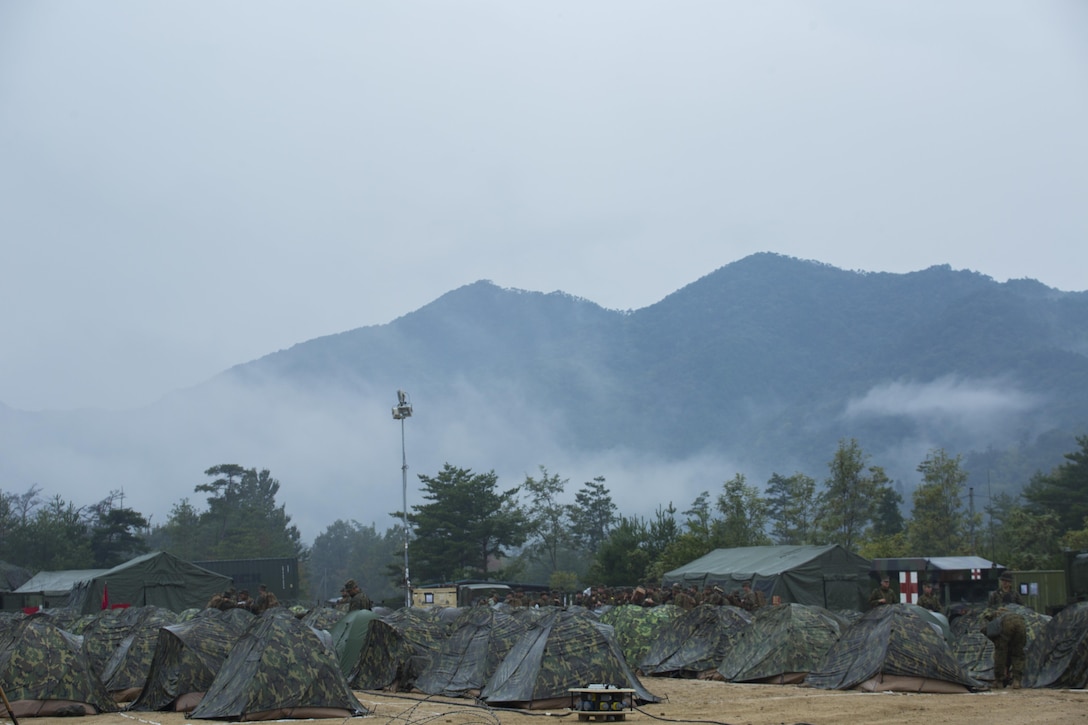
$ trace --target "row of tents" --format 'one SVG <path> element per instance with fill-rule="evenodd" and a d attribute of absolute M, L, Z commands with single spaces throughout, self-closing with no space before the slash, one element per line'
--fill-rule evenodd
<path fill-rule="evenodd" d="M 904 690 L 918 692 L 966 692 L 985 688 L 993 673 L 992 654 L 978 638 L 978 624 L 962 616 L 949 628 L 915 604 L 881 606 L 866 613 L 833 611 L 810 605 L 784 604 L 749 612 L 734 607 L 703 605 L 686 611 L 670 605 L 648 608 L 626 605 L 595 613 L 584 609 L 489 607 L 343 611 L 324 607 L 300 616 L 280 607 L 257 617 L 244 610 L 192 610 L 179 615 L 157 607 L 136 607 L 81 616 L 70 610 L 0 618 L 0 681 L 17 716 L 99 713 L 126 708 L 138 711 L 178 710 L 195 719 L 280 719 L 290 717 L 347 717 L 366 713 L 354 691 L 393 690 L 478 699 L 493 707 L 556 708 L 570 703 L 570 690 L 597 683 L 632 691 L 635 704 L 658 701 L 640 677 L 696 677 L 734 682 L 797 683 L 828 689 Z M 1031 613 L 1025 687 L 1084 687 L 1088 678 L 1088 604 L 1077 604 L 1051 618 Z"/>

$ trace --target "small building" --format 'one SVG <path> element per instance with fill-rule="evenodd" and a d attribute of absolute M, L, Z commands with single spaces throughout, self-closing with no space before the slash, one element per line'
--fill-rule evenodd
<path fill-rule="evenodd" d="M 998 577 L 1007 568 L 979 556 L 949 556 L 945 557 L 901 557 L 873 559 L 871 575 L 874 585 L 883 575 L 887 575 L 898 591 L 901 603 L 917 603 L 923 585 L 927 582 L 934 584 L 943 607 L 961 604 L 986 603 L 989 593 L 997 588 Z"/>

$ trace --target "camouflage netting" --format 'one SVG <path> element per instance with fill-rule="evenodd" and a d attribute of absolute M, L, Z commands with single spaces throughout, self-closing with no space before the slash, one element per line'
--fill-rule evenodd
<path fill-rule="evenodd" d="M 334 624 L 344 616 L 345 612 L 335 608 L 334 607 L 314 607 L 301 618 L 304 623 L 317 629 L 331 630 Z"/>
<path fill-rule="evenodd" d="M 667 622 L 659 631 L 648 652 L 639 664 L 638 671 L 645 675 L 683 677 L 697 677 L 716 676 L 717 667 L 740 633 L 751 621 L 751 614 L 737 607 L 705 605 L 698 606 Z"/>
<path fill-rule="evenodd" d="M 1029 642 L 1026 652 L 1027 661 L 1024 679 L 1024 687 L 1048 687 L 1082 689 L 1088 686 L 1088 601 L 1067 606 L 1054 616 L 1039 635 Z"/>
<path fill-rule="evenodd" d="M 237 640 L 245 631 L 245 626 L 233 617 L 222 616 L 222 611 L 207 609 L 201 615 L 158 630 L 153 657 L 148 667 L 146 681 L 140 694 L 129 709 L 144 711 L 171 710 L 191 711 L 211 685 Z"/>
<path fill-rule="evenodd" d="M 417 677 L 431 665 L 449 629 L 439 608 L 411 608 L 399 610 L 368 622 L 359 653 L 348 675 L 349 681 L 355 689 L 403 691 L 412 688 Z M 343 659 L 343 639 L 335 644 Z"/>
<path fill-rule="evenodd" d="M 951 637 L 949 643 L 951 649 L 958 662 L 963 666 L 968 675 L 977 680 L 992 682 L 994 678 L 994 644 L 981 631 L 985 621 L 983 617 L 984 609 L 976 608 L 957 617 L 950 622 Z M 1023 617 L 1026 625 L 1027 647 L 1042 633 L 1051 617 L 1039 614 L 1032 609 L 1019 605 L 1011 604 L 1005 606 Z"/>
<path fill-rule="evenodd" d="M 440 642 L 438 651 L 430 665 L 415 680 L 415 687 L 426 694 L 452 696 L 477 695 L 519 638 L 529 629 L 528 621 L 487 606 L 464 608 L 451 624 L 448 635 Z"/>
<path fill-rule="evenodd" d="M 354 696 L 341 672 L 327 632 L 324 637 L 282 608 L 276 608 L 255 619 L 234 646 L 204 697 L 190 715 L 195 719 L 221 719 L 242 720 L 323 717 L 346 717 L 366 714 L 365 710 Z"/>
<path fill-rule="evenodd" d="M 412 647 L 400 630 L 371 613 L 360 620 L 366 630 L 355 662 L 348 674 L 348 680 L 353 688 L 361 690 L 387 690 L 398 691 L 410 688 L 415 675 L 411 671 Z"/>
<path fill-rule="evenodd" d="M 569 688 L 584 687 L 588 684 L 602 684 L 634 689 L 635 702 L 657 702 L 658 698 L 645 689 L 626 664 L 615 637 L 613 628 L 590 617 L 556 609 L 546 608 L 544 612 L 531 628 L 520 637 L 500 664 L 481 692 L 481 699 L 493 706 L 532 709 L 562 706 L 570 702 Z"/>
<path fill-rule="evenodd" d="M 873 608 L 845 630 L 835 644 L 830 648 L 821 664 L 805 678 L 805 684 L 822 689 L 849 689 L 853 688 L 926 692 L 962 692 L 985 688 L 984 684 L 971 678 L 956 660 L 944 639 L 931 624 L 909 605 L 894 604 Z"/>
<path fill-rule="evenodd" d="M 83 650 L 81 638 L 57 627 L 47 615 L 36 614 L 22 620 L 0 637 L 0 682 L 16 717 L 65 714 L 94 714 L 117 711 L 118 707 L 93 671 Z"/>
<path fill-rule="evenodd" d="M 168 610 L 163 610 L 157 607 L 149 606 L 105 610 L 93 615 L 83 628 L 83 647 L 94 672 L 101 680 L 111 658 L 127 637 L 137 630 L 144 620 L 169 617 L 171 622 L 176 621 L 176 615 Z"/>
<path fill-rule="evenodd" d="M 107 662 L 100 677 L 109 692 L 120 702 L 132 701 L 138 695 L 145 682 L 157 642 L 160 628 L 176 622 L 176 614 L 172 611 L 152 606 L 141 608 L 141 612 L 131 631 L 116 649 Z"/>
<path fill-rule="evenodd" d="M 740 631 L 733 645 L 725 655 L 717 670 L 723 679 L 734 682 L 752 682 L 759 681 L 783 684 L 800 682 L 805 674 L 817 668 L 830 648 L 849 625 L 836 615 L 823 608 L 796 604 L 784 604 L 756 610 L 750 626 Z"/>
<path fill-rule="evenodd" d="M 619 644 L 629 666 L 635 669 L 648 653 L 651 645 L 658 633 L 667 623 L 681 615 L 683 610 L 673 604 L 645 607 L 630 604 L 612 607 L 600 615 L 600 621 L 613 626 Z"/>

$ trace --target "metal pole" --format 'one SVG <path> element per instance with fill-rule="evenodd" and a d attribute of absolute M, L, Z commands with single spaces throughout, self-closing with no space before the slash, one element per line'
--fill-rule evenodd
<path fill-rule="evenodd" d="M 407 515 L 407 474 L 408 468 L 406 460 L 405 435 L 405 430 L 404 417 L 401 418 L 402 430 L 402 522 L 404 538 L 404 569 L 405 603 L 405 607 L 411 607 L 411 589 L 409 573 L 408 544 L 409 539 Z"/>

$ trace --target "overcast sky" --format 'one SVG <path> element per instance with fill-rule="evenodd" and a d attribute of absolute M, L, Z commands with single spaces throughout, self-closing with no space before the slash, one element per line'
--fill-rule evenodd
<path fill-rule="evenodd" d="M 1088 3 L 1078 0 L 708 2 L 449 2 L 73 2 L 0 1 L 0 402 L 22 410 L 137 407 L 238 364 L 312 338 L 393 320 L 464 284 L 487 278 L 504 287 L 567 292 L 615 309 L 639 309 L 728 263 L 762 250 L 821 261 L 847 269 L 906 272 L 946 263 L 998 279 L 1031 277 L 1064 291 L 1088 289 Z"/>

